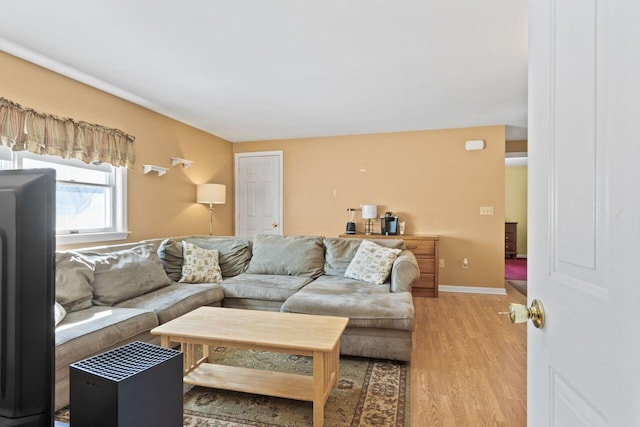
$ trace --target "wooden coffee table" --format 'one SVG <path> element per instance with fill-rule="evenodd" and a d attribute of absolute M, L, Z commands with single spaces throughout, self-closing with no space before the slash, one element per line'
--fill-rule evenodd
<path fill-rule="evenodd" d="M 162 346 L 170 347 L 172 343 L 181 343 L 184 359 L 184 382 L 189 384 L 313 402 L 313 426 L 322 426 L 324 421 L 324 406 L 333 386 L 337 386 L 339 369 L 340 339 L 349 318 L 212 307 L 201 307 L 151 330 L 151 334 L 160 335 Z M 208 363 L 209 346 L 220 346 L 300 355 L 313 357 L 313 376 L 259 370 Z M 196 347 L 203 346 L 203 356 L 199 359 L 195 353 Z"/>

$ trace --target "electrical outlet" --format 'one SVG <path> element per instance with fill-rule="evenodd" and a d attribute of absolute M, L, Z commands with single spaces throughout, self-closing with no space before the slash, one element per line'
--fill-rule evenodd
<path fill-rule="evenodd" d="M 464 269 L 468 269 L 469 267 L 469 263 L 468 258 L 464 258 L 462 262 L 462 268 Z"/>
<path fill-rule="evenodd" d="M 445 268 L 445 260 L 443 259 L 439 259 L 439 267 L 441 268 Z"/>
<path fill-rule="evenodd" d="M 493 206 L 481 206 L 480 209 L 480 215 L 484 216 L 488 215 L 492 215 L 494 214 L 493 210 Z"/>

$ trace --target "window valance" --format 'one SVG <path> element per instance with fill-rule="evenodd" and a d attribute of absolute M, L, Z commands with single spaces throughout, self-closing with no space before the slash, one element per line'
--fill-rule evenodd
<path fill-rule="evenodd" d="M 68 118 L 62 118 L 49 114 L 41 113 L 29 108 L 24 108 L 18 104 L 4 98 L 0 98 L 0 135 L 1 143 L 15 151 L 25 150 L 38 154 L 46 154 L 82 160 L 87 163 L 109 163 L 115 166 L 123 166 L 129 168 L 135 163 L 135 137 L 119 130 Z"/>

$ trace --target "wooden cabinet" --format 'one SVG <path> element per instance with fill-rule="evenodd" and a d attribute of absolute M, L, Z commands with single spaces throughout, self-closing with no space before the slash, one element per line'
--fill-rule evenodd
<path fill-rule="evenodd" d="M 505 222 L 505 257 L 515 258 L 517 254 L 517 222 Z"/>
<path fill-rule="evenodd" d="M 396 239 L 405 241 L 406 249 L 411 251 L 416 257 L 420 271 L 420 277 L 412 284 L 412 296 L 418 296 L 437 297 L 439 279 L 438 275 L 439 267 L 439 236 L 435 235 L 402 235 L 390 236 L 375 234 L 369 235 L 357 234 L 355 235 L 340 235 L 340 237 L 345 237 L 365 239 Z"/>

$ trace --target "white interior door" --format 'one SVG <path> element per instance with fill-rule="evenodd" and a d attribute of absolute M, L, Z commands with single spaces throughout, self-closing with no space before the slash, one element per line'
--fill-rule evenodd
<path fill-rule="evenodd" d="M 540 298 L 546 310 L 547 320 L 543 330 L 528 325 L 528 425 L 565 427 L 580 426 L 640 426 L 640 277 L 637 258 L 640 239 L 640 33 L 640 3 L 636 0 L 530 0 L 529 109 L 529 299 Z"/>
<path fill-rule="evenodd" d="M 283 155 L 281 151 L 270 152 L 237 153 L 235 157 L 236 183 L 236 236 L 242 236 L 251 237 L 257 234 L 282 234 L 282 164 Z"/>

